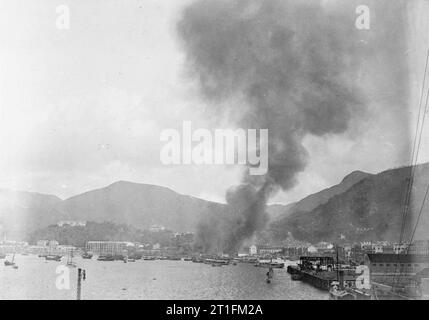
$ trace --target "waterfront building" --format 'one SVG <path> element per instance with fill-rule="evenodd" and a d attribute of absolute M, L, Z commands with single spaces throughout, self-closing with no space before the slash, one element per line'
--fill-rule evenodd
<path fill-rule="evenodd" d="M 409 247 L 408 249 L 408 253 L 412 254 L 425 255 L 429 255 L 429 240 L 415 240 Z"/>
<path fill-rule="evenodd" d="M 49 240 L 38 240 L 36 244 L 38 247 L 47 247 L 49 243 Z"/>
<path fill-rule="evenodd" d="M 406 251 L 408 247 L 408 245 L 403 243 L 397 243 L 393 245 L 393 250 L 395 254 L 401 254 L 406 253 Z"/>
<path fill-rule="evenodd" d="M 56 248 L 59 244 L 59 242 L 55 240 L 51 240 L 48 242 L 48 246 L 53 249 L 54 248 Z"/>
<path fill-rule="evenodd" d="M 383 251 L 384 245 L 379 243 L 375 243 L 373 244 L 372 245 L 372 253 L 383 253 Z"/>
<path fill-rule="evenodd" d="M 134 244 L 129 242 L 121 241 L 88 241 L 86 247 L 86 251 L 92 252 L 92 253 L 100 255 L 119 255 L 127 253 L 127 249 L 133 248 Z"/>
<path fill-rule="evenodd" d="M 416 279 L 416 275 L 424 269 L 429 267 L 429 256 L 409 254 L 365 254 L 364 263 L 369 268 L 370 281 L 386 284 L 402 284 L 410 283 Z"/>
<path fill-rule="evenodd" d="M 256 255 L 258 253 L 258 249 L 256 245 L 253 245 L 249 247 L 249 254 L 252 255 Z"/>
<path fill-rule="evenodd" d="M 257 253 L 261 255 L 272 254 L 279 254 L 283 253 L 284 250 L 283 247 L 275 247 L 265 246 L 261 246 L 257 249 Z"/>

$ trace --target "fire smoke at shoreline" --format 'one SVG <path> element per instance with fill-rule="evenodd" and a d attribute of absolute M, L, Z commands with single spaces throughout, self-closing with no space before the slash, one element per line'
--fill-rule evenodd
<path fill-rule="evenodd" d="M 231 188 L 227 193 L 228 212 L 219 217 L 209 217 L 200 223 L 197 237 L 198 245 L 206 251 L 234 252 L 257 231 L 264 227 L 268 218 L 265 211 L 267 202 L 279 189 L 287 190 L 295 186 L 297 174 L 305 169 L 309 155 L 301 142 L 307 134 L 319 136 L 344 133 L 353 121 L 359 121 L 365 114 L 367 105 L 364 92 L 358 82 L 358 75 L 364 61 L 374 53 L 362 45 L 362 36 L 354 25 L 355 13 L 353 6 L 339 7 L 327 7 L 326 1 L 313 0 L 307 1 L 273 0 L 262 1 L 252 0 L 225 1 L 199 0 L 186 7 L 177 27 L 186 55 L 189 74 L 197 81 L 200 94 L 212 107 L 213 114 L 222 113 L 236 114 L 235 123 L 243 128 L 269 129 L 269 167 L 266 176 L 251 176 L 246 172 L 241 185 Z M 239 101 L 245 106 L 243 110 L 231 112 L 234 107 L 229 101 Z"/>

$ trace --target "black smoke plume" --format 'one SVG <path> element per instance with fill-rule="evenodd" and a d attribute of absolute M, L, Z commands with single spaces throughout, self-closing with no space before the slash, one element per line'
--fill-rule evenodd
<path fill-rule="evenodd" d="M 366 59 L 375 53 L 364 44 L 369 41 L 376 42 L 367 31 L 358 30 L 355 26 L 356 14 L 355 9 L 358 4 L 344 5 L 344 1 L 337 1 L 338 5 L 329 5 L 329 1 L 311 0 L 306 1 L 290 0 L 198 0 L 186 7 L 177 28 L 186 54 L 187 69 L 191 77 L 196 80 L 201 96 L 211 105 L 213 114 L 230 114 L 238 127 L 269 130 L 269 172 L 263 177 L 244 175 L 242 185 L 230 189 L 227 193 L 228 212 L 221 217 L 210 217 L 200 223 L 198 238 L 199 245 L 206 251 L 235 252 L 245 240 L 264 227 L 267 220 L 266 209 L 267 200 L 280 189 L 287 190 L 295 185 L 297 173 L 304 170 L 309 156 L 301 141 L 307 135 L 323 136 L 344 133 L 353 121 L 358 121 L 364 117 L 367 104 L 364 90 L 360 86 L 359 77 Z"/>

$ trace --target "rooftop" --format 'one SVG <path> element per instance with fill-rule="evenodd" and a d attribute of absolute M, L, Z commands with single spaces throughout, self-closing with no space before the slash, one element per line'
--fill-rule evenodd
<path fill-rule="evenodd" d="M 368 259 L 372 263 L 407 263 L 429 263 L 429 256 L 425 255 L 405 254 L 383 254 L 379 253 L 381 254 L 367 254 Z"/>

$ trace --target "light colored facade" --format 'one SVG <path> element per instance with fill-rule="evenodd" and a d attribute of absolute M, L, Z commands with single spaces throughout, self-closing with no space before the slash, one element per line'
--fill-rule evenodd
<path fill-rule="evenodd" d="M 249 254 L 252 255 L 256 255 L 258 253 L 258 249 L 256 245 L 253 245 L 249 247 Z"/>
<path fill-rule="evenodd" d="M 36 245 L 39 247 L 44 247 L 48 246 L 49 242 L 49 240 L 38 240 Z"/>
<path fill-rule="evenodd" d="M 95 254 L 102 255 L 117 255 L 124 254 L 127 252 L 127 248 L 132 247 L 134 247 L 134 244 L 129 242 L 117 241 L 89 241 L 86 246 L 86 250 Z"/>
<path fill-rule="evenodd" d="M 408 244 L 397 243 L 399 244 L 394 244 L 393 246 L 393 250 L 395 254 L 401 254 L 406 252 L 408 246 L 406 245 Z"/>
<path fill-rule="evenodd" d="M 86 221 L 74 221 L 69 220 L 65 221 L 61 221 L 56 224 L 61 227 L 62 227 L 66 225 L 73 226 L 71 227 L 80 226 L 86 226 Z"/>
<path fill-rule="evenodd" d="M 262 255 L 265 254 L 272 254 L 281 253 L 283 252 L 283 248 L 281 247 L 268 247 L 262 246 L 258 248 L 257 253 Z"/>

